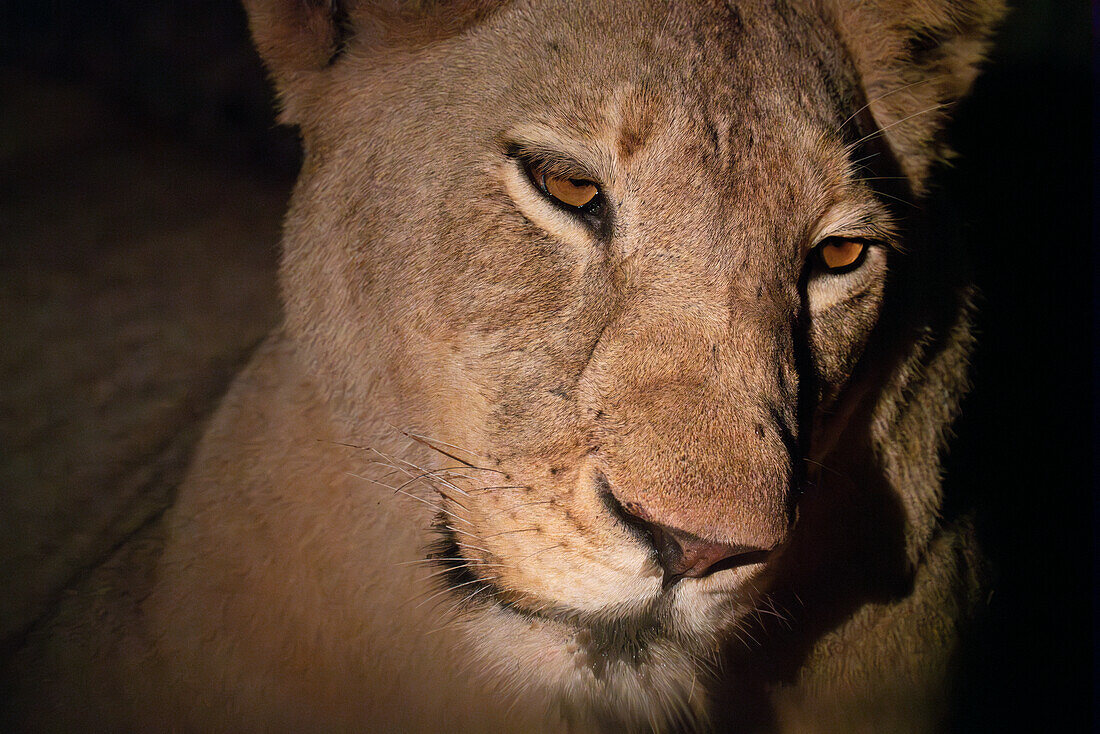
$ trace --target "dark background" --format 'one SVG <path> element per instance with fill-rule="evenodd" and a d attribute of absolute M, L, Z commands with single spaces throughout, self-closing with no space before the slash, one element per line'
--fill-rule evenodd
<path fill-rule="evenodd" d="M 1093 292 L 1097 272 L 1093 261 L 1094 141 L 1092 106 L 1096 90 L 1091 51 L 1089 6 L 1082 2 L 1021 0 L 1003 28 L 987 70 L 959 110 L 949 136 L 960 156 L 954 166 L 940 172 L 936 198 L 961 224 L 976 280 L 983 292 L 979 350 L 974 361 L 974 389 L 965 404 L 948 464 L 948 491 L 952 508 L 976 506 L 979 531 L 997 569 L 987 613 L 968 649 L 958 707 L 958 731 L 1089 731 L 1094 715 L 1094 552 L 1092 536 L 1099 509 L 1094 497 Z M 212 160 L 282 192 L 292 179 L 299 160 L 294 132 L 275 127 L 262 70 L 248 42 L 243 12 L 230 0 L 66 2 L 54 1 L 7 3 L 0 12 L 0 62 L 8 79 L 18 77 L 25 88 L 64 86 L 92 95 L 126 120 L 129 137 L 166 138 L 207 164 Z M 8 285 L 23 272 L 13 265 L 0 272 Z M 21 187 L 9 185 L 0 195 L 19 197 Z M 34 212 L 34 198 L 20 202 L 22 212 Z M 20 171 L 8 170 L 8 181 L 19 181 Z M 0 247 L 19 248 L 9 236 Z"/>
<path fill-rule="evenodd" d="M 1092 536 L 1098 514 L 1094 491 L 1093 288 L 1096 282 L 1092 212 L 1095 174 L 1092 124 L 1094 81 L 1090 67 L 1090 21 L 1085 3 L 1031 1 L 1019 5 L 1004 26 L 987 72 L 959 111 L 950 135 L 961 157 L 955 169 L 944 172 L 942 196 L 951 198 L 963 223 L 975 278 L 984 295 L 971 393 L 964 406 L 948 466 L 948 494 L 977 504 L 979 530 L 997 573 L 988 613 L 974 646 L 962 704 L 962 731 L 1091 731 L 1094 714 L 1094 552 Z"/>

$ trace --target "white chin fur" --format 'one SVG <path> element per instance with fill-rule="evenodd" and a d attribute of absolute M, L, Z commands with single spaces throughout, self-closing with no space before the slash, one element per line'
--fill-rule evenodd
<path fill-rule="evenodd" d="M 745 582 L 759 570 L 759 566 L 722 571 L 709 578 L 681 580 L 664 598 L 652 598 L 647 615 L 625 613 L 618 621 L 613 612 L 592 616 L 592 622 L 573 622 L 533 615 L 492 605 L 466 611 L 460 625 L 477 663 L 472 670 L 496 687 L 505 701 L 544 719 L 551 730 L 562 727 L 584 731 L 607 728 L 618 731 L 658 731 L 701 723 L 705 711 L 707 683 L 718 662 L 718 651 L 748 607 Z"/>

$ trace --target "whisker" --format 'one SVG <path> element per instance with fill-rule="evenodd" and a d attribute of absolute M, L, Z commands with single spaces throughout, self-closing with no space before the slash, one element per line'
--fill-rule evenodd
<path fill-rule="evenodd" d="M 316 441 L 359 450 L 371 450 L 370 447 L 339 441 L 317 438 Z"/>
<path fill-rule="evenodd" d="M 739 631 L 745 635 L 753 644 L 754 646 L 759 647 L 760 643 L 752 634 L 747 627 L 738 627 Z"/>
<path fill-rule="evenodd" d="M 432 477 L 430 472 L 425 472 L 395 486 L 393 485 L 375 481 L 375 484 L 380 484 L 393 491 L 398 492 L 405 489 L 405 487 L 420 480 L 425 480 L 429 490 L 441 496 L 444 500 L 448 500 L 468 511 L 471 510 L 464 503 L 447 493 L 443 491 L 437 486 L 431 483 Z M 388 477 L 396 472 L 387 472 L 384 479 L 388 479 Z M 366 479 L 365 476 L 360 476 L 360 479 Z M 401 470 L 407 475 L 407 471 Z M 360 474 L 352 474 L 356 477 Z"/>
<path fill-rule="evenodd" d="M 739 631 L 739 627 L 735 626 L 730 629 L 730 633 L 735 641 L 746 649 L 751 649 L 750 647 L 741 635 Z"/>
<path fill-rule="evenodd" d="M 414 468 L 416 471 L 425 471 L 424 469 L 406 460 L 395 457 L 391 457 L 375 447 L 366 446 L 347 442 L 316 439 L 322 441 L 336 445 L 367 451 L 371 451 L 382 457 L 383 461 L 367 459 L 372 463 L 388 466 L 398 471 L 408 471 L 397 465 L 397 461 Z M 445 469 L 433 470 L 431 471 L 452 471 L 459 468 L 471 469 L 478 471 L 489 471 L 502 474 L 507 474 L 500 470 L 484 467 L 479 467 L 452 456 L 448 454 L 444 454 L 460 463 L 461 467 L 449 467 Z M 413 434 L 394 428 L 407 436 L 421 438 L 418 434 Z M 452 487 L 458 491 L 463 492 L 457 487 Z M 438 442 L 450 446 L 452 445 L 442 442 Z M 454 448 L 465 451 L 466 450 L 451 446 Z M 468 454 L 477 455 L 467 451 Z M 429 448 L 435 448 L 429 445 Z"/>
<path fill-rule="evenodd" d="M 807 457 L 803 457 L 803 461 L 819 467 L 837 476 L 842 478 L 846 476 L 844 473 L 821 462 Z"/>
<path fill-rule="evenodd" d="M 785 622 L 787 621 L 785 617 L 777 612 L 773 609 L 762 607 L 757 607 L 753 612 L 759 615 L 766 614 Z"/>
<path fill-rule="evenodd" d="M 769 607 L 779 618 L 784 627 L 788 630 L 793 630 L 793 626 L 795 621 L 793 614 L 784 608 L 777 607 L 777 604 L 769 595 L 768 600 Z"/>
<path fill-rule="evenodd" d="M 540 532 L 542 528 L 534 527 L 526 528 L 503 531 L 483 536 L 485 538 L 489 538 L 512 534 L 531 532 Z"/>
<path fill-rule="evenodd" d="M 442 474 L 451 477 L 456 477 L 473 481 L 475 477 L 469 473 L 465 473 L 461 470 L 479 471 L 479 467 L 449 467 L 444 470 L 438 470 Z"/>
<path fill-rule="evenodd" d="M 431 558 L 426 558 L 400 562 L 396 563 L 397 566 L 404 566 L 422 564 L 430 564 L 438 562 L 454 561 L 455 562 L 461 561 L 465 562 L 470 560 L 464 557 L 429 557 Z"/>
<path fill-rule="evenodd" d="M 894 195 L 888 194 L 879 190 L 876 190 L 876 195 L 891 199 L 907 206 L 915 208 L 919 208 L 916 204 L 901 198 Z"/>
<path fill-rule="evenodd" d="M 452 573 L 454 572 L 455 568 L 441 568 L 423 577 L 425 579 L 430 579 Z M 480 562 L 476 564 L 476 568 L 507 568 L 506 564 L 498 563 L 482 563 Z M 468 562 L 463 567 L 472 570 L 475 566 Z"/>
<path fill-rule="evenodd" d="M 411 467 L 421 474 L 429 470 L 402 459 L 396 459 L 375 448 L 370 449 L 385 459 L 392 461 L 399 461 Z M 467 492 L 450 482 L 444 479 L 437 479 L 446 486 L 450 487 L 463 496 L 470 496 Z M 397 468 L 405 472 L 408 476 L 412 477 L 413 473 L 394 464 L 391 464 Z"/>
<path fill-rule="evenodd" d="M 443 507 L 417 496 L 398 487 L 394 487 L 364 476 L 350 472 L 345 472 L 350 476 L 393 490 L 394 493 L 401 494 L 424 504 L 439 512 L 447 515 L 468 525 L 473 526 L 473 523 L 465 519 Z"/>
<path fill-rule="evenodd" d="M 445 526 L 447 530 L 473 538 L 480 540 L 481 538 L 471 533 L 464 530 L 447 525 Z M 490 552 L 486 549 L 478 548 L 479 550 L 483 550 L 486 552 Z"/>
<path fill-rule="evenodd" d="M 466 548 L 483 552 L 491 556 L 495 555 L 489 550 L 479 546 L 468 543 L 464 543 L 456 540 L 455 543 L 461 548 Z M 477 537 L 456 528 L 448 528 L 454 532 L 463 534 L 472 537 Z"/>
<path fill-rule="evenodd" d="M 459 606 L 468 602 L 481 593 L 489 589 L 488 585 L 483 585 L 475 590 L 475 591 L 457 602 L 456 605 Z"/>
<path fill-rule="evenodd" d="M 480 470 L 480 467 L 469 467 L 459 465 L 461 466 L 445 467 L 429 470 L 423 470 L 427 473 L 460 477 L 468 479 L 471 478 L 470 475 L 462 473 L 460 470 Z"/>
<path fill-rule="evenodd" d="M 935 111 L 949 107 L 949 103 L 938 103 L 893 122 L 866 135 L 848 146 L 850 149 L 854 149 L 863 143 L 875 138 L 884 134 L 889 130 L 914 118 Z"/>
<path fill-rule="evenodd" d="M 427 439 L 416 434 L 413 434 L 403 430 L 397 429 L 404 435 L 416 442 L 432 450 L 464 465 L 471 468 L 476 468 L 475 465 L 460 458 L 434 445 Z M 479 458 L 477 454 L 456 447 L 452 447 L 459 451 L 463 451 Z"/>
<path fill-rule="evenodd" d="M 396 457 L 392 457 L 376 448 L 372 447 L 367 449 L 381 457 L 382 461 L 374 460 L 370 460 L 381 465 L 392 467 L 396 471 L 403 473 L 407 476 L 414 474 L 408 468 L 399 465 L 399 462 L 413 468 L 417 471 L 423 471 L 423 468 L 402 459 Z"/>
<path fill-rule="evenodd" d="M 445 498 L 461 506 L 465 509 L 469 509 L 463 503 L 444 492 L 438 487 L 431 484 L 432 481 L 438 480 L 433 471 L 426 471 L 409 479 L 399 486 L 402 489 L 420 480 L 424 480 L 428 484 L 429 488 L 436 492 Z M 443 480 L 439 480 L 450 486 L 455 486 Z M 464 495 L 468 497 L 468 493 L 463 492 Z M 458 488 L 454 487 L 457 491 Z"/>
<path fill-rule="evenodd" d="M 471 584 L 484 583 L 479 577 L 450 587 L 446 588 L 435 593 L 418 603 L 413 609 L 418 609 L 433 600 L 439 597 L 461 588 L 471 585 Z"/>
<path fill-rule="evenodd" d="M 410 430 L 404 430 L 390 424 L 392 428 L 411 438 L 415 438 L 449 447 L 461 452 L 469 454 L 477 458 L 483 458 L 475 452 L 424 434 L 416 433 Z M 489 470 L 493 472 L 498 470 Z"/>
<path fill-rule="evenodd" d="M 438 569 L 422 577 L 425 580 L 427 580 L 446 575 L 453 573 L 455 569 L 449 567 L 445 568 Z M 463 568 L 469 568 L 468 564 Z"/>
<path fill-rule="evenodd" d="M 456 623 L 453 621 L 448 621 L 444 623 L 444 624 L 426 631 L 427 632 L 422 633 L 426 636 L 432 635 L 455 627 Z"/>
<path fill-rule="evenodd" d="M 836 131 L 838 132 L 843 129 L 846 125 L 874 104 L 893 95 L 919 85 L 942 79 L 944 75 L 939 75 L 923 79 L 895 88 L 876 97 L 868 101 L 837 126 Z"/>
<path fill-rule="evenodd" d="M 854 159 L 850 162 L 854 165 L 852 166 L 856 166 L 869 160 L 881 154 L 878 152 L 873 152 L 858 159 Z"/>

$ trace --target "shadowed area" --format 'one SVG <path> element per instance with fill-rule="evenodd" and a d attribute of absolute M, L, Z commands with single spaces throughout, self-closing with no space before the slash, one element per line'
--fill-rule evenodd
<path fill-rule="evenodd" d="M 5 651 L 17 645 L 22 632 L 48 609 L 63 588 L 164 508 L 208 413 L 252 347 L 278 320 L 275 273 L 279 224 L 288 194 L 288 180 L 264 181 L 135 124 L 87 91 L 5 70 L 0 73 L 0 264 L 0 415 L 0 562 L 4 591 L 0 603 L 0 640 Z"/>

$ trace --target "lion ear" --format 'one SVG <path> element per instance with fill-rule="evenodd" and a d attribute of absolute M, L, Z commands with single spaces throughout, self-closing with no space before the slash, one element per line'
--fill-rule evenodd
<path fill-rule="evenodd" d="M 254 43 L 272 78 L 282 106 L 282 118 L 284 122 L 295 122 L 299 99 L 313 87 L 317 76 L 330 66 L 341 50 L 348 34 L 348 3 L 338 0 L 244 0 Z"/>
<path fill-rule="evenodd" d="M 922 190 L 930 165 L 949 156 L 949 150 L 938 136 L 953 105 L 969 91 L 988 48 L 992 30 L 1005 13 L 1005 0 L 829 0 L 840 31 L 861 76 L 869 109 L 916 189 Z"/>
<path fill-rule="evenodd" d="M 320 78 L 343 57 L 349 48 L 380 49 L 401 44 L 428 43 L 460 30 L 501 4 L 504 0 L 243 0 L 254 42 L 273 79 L 282 107 L 281 119 L 285 122 L 297 122 Z"/>

